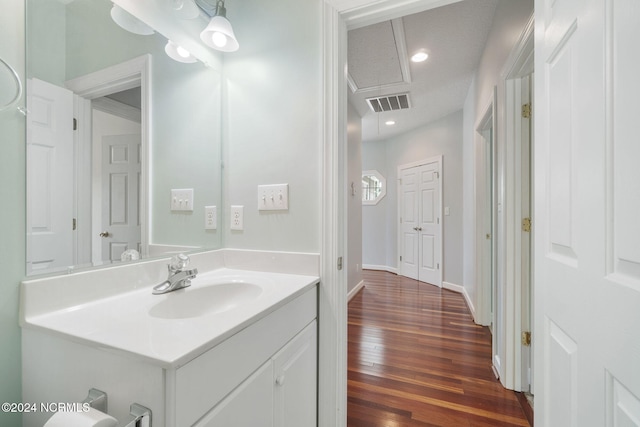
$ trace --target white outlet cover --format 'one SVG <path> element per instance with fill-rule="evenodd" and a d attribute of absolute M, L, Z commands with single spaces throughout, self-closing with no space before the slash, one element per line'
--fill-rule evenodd
<path fill-rule="evenodd" d="M 208 230 L 213 230 L 217 229 L 217 207 L 215 206 L 205 206 L 205 229 Z"/>
<path fill-rule="evenodd" d="M 232 205 L 230 211 L 230 230 L 243 230 L 243 206 L 239 205 Z"/>

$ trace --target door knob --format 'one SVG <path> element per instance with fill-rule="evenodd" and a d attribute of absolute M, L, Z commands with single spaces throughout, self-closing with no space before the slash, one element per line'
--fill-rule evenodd
<path fill-rule="evenodd" d="M 110 236 L 110 233 L 108 231 L 104 231 L 99 234 L 100 237 L 105 238 Z"/>

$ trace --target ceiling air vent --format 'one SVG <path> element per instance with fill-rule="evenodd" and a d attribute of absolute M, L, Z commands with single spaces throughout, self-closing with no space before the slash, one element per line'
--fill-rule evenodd
<path fill-rule="evenodd" d="M 388 111 L 392 111 L 411 108 L 410 107 L 410 106 L 408 93 L 391 95 L 379 97 L 370 98 L 366 99 L 366 100 L 372 111 L 377 112 Z"/>

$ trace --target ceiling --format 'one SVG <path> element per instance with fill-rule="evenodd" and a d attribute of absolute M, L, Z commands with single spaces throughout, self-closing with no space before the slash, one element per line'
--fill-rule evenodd
<path fill-rule="evenodd" d="M 467 0 L 349 31 L 348 38 L 349 100 L 362 117 L 362 142 L 388 139 L 424 125 L 461 109 L 463 105 L 474 74 L 479 64 L 493 20 L 498 0 Z M 410 108 L 394 111 L 373 112 L 366 101 L 367 98 L 402 93 L 409 93 Z M 425 62 L 415 64 L 409 60 L 410 56 L 419 51 L 425 51 L 429 56 Z M 395 126 L 384 125 L 387 120 L 395 120 Z"/>

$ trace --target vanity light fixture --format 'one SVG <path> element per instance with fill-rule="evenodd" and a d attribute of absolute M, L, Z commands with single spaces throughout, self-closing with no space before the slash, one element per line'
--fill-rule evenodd
<path fill-rule="evenodd" d="M 419 62 L 423 62 L 428 58 L 428 54 L 425 52 L 418 52 L 411 57 L 411 61 L 414 62 L 418 63 Z"/>
<path fill-rule="evenodd" d="M 146 24 L 114 3 L 110 13 L 112 20 L 119 26 L 125 30 L 138 35 L 149 35 L 154 34 L 154 30 Z"/>
<path fill-rule="evenodd" d="M 184 63 L 193 63 L 197 61 L 197 60 L 189 51 L 182 47 L 169 40 L 165 47 L 165 51 L 168 56 L 176 61 Z"/>
<path fill-rule="evenodd" d="M 207 27 L 201 32 L 200 37 L 203 42 L 214 49 L 226 52 L 232 52 L 238 50 L 239 46 L 237 39 L 235 37 L 231 24 L 226 17 L 226 9 L 224 5 L 224 0 L 217 0 L 216 5 L 216 10 L 215 14 L 211 19 Z"/>

